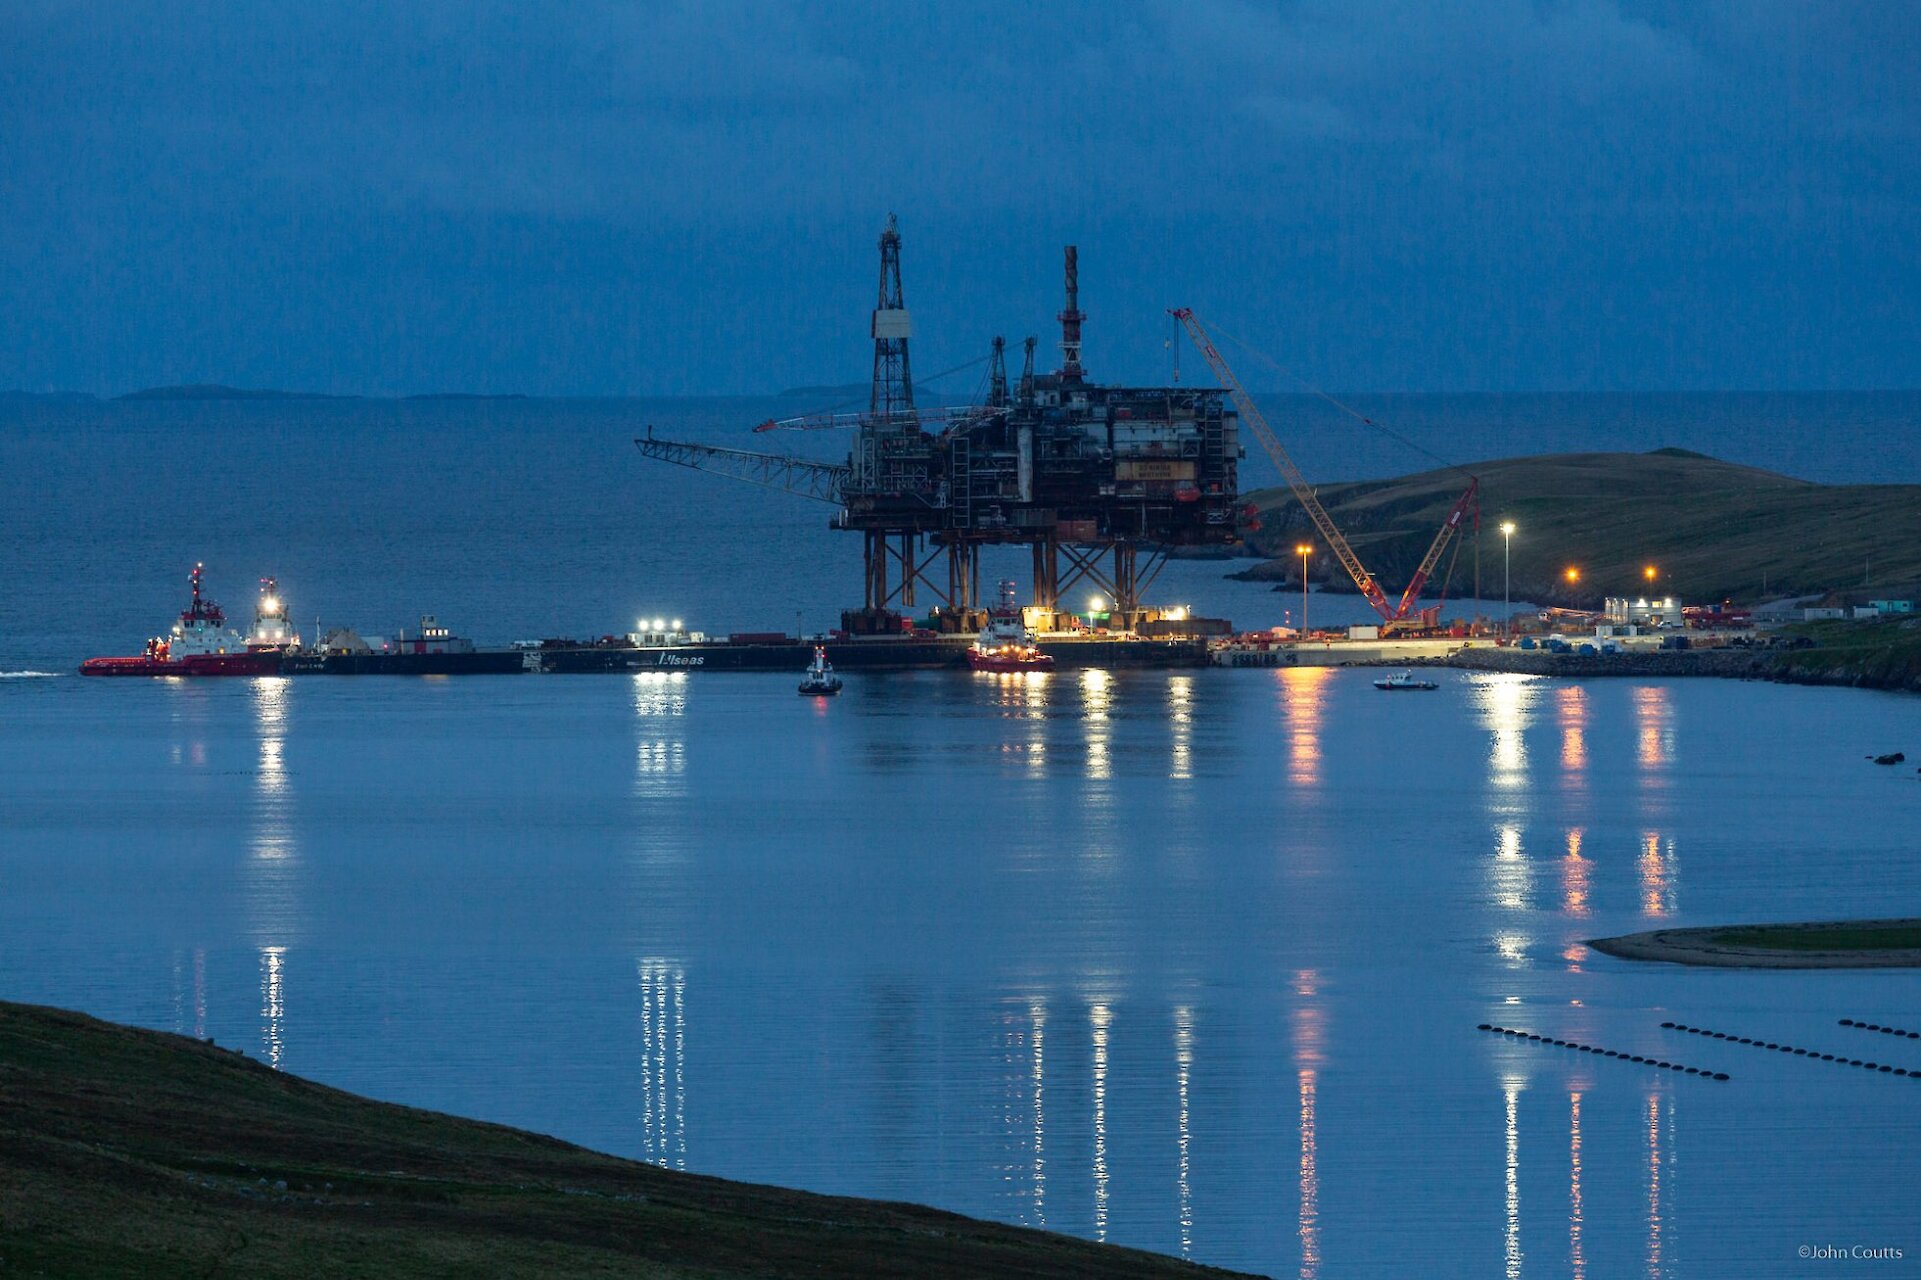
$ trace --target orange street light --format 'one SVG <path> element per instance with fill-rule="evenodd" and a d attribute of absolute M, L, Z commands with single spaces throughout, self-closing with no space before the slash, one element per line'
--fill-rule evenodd
<path fill-rule="evenodd" d="M 1654 565 L 1649 565 L 1644 568 L 1644 577 L 1650 582 L 1654 581 L 1657 576 L 1657 569 Z"/>
<path fill-rule="evenodd" d="M 1580 578 L 1580 571 L 1577 567 L 1571 566 L 1565 570 L 1565 578 L 1570 583 L 1578 582 Z"/>

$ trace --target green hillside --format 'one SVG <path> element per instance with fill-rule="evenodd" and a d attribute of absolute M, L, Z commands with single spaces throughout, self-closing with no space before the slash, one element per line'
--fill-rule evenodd
<path fill-rule="evenodd" d="M 1589 453 L 1494 460 L 1394 479 L 1321 485 L 1316 492 L 1369 570 L 1387 585 L 1404 585 L 1472 473 L 1480 478 L 1482 596 L 1499 600 L 1502 584 L 1502 520 L 1513 520 L 1512 591 L 1514 599 L 1593 607 L 1605 596 L 1645 592 L 1645 566 L 1657 567 L 1656 589 L 1695 602 L 1759 599 L 1864 587 L 1908 588 L 1921 582 L 1921 485 L 1822 485 L 1670 448 L 1646 454 Z M 1264 527 L 1248 536 L 1253 548 L 1275 559 L 1247 576 L 1287 580 L 1299 571 L 1290 549 L 1312 531 L 1305 512 L 1284 488 L 1252 493 Z M 1460 550 L 1449 596 L 1471 596 L 1474 541 L 1471 531 Z M 1348 585 L 1316 536 L 1315 579 L 1334 571 L 1338 590 Z M 1572 565 L 1581 573 L 1570 585 L 1564 573 Z"/>
<path fill-rule="evenodd" d="M 0 1002 L 0 1274 L 12 1276 L 159 1277 L 528 1277 L 1019 1276 L 1195 1277 L 1224 1274 L 1164 1257 L 912 1206 L 814 1195 L 675 1172 L 603 1155 L 535 1134 L 372 1101 L 280 1073 L 227 1049 L 49 1009 Z"/>

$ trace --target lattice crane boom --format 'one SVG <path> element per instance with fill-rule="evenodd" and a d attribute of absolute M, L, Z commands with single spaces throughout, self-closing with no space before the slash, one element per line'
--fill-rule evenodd
<path fill-rule="evenodd" d="M 1397 613 L 1332 519 L 1251 398 L 1232 371 L 1191 309 L 1179 308 L 1170 312 L 1182 325 L 1236 405 L 1243 423 L 1250 426 L 1294 495 L 1365 598 L 1384 620 L 1393 620 L 1406 615 Z"/>
<path fill-rule="evenodd" d="M 635 438 L 636 447 L 647 457 L 832 504 L 840 505 L 844 486 L 852 471 L 846 466 L 714 446 L 656 439 L 650 427 L 646 436 Z"/>
<path fill-rule="evenodd" d="M 1437 533 L 1424 558 L 1403 594 L 1394 615 L 1394 619 L 1404 619 L 1408 616 L 1448 544 L 1458 531 L 1478 492 L 1478 477 L 1470 477 L 1470 482 L 1466 490 L 1457 501 Z"/>

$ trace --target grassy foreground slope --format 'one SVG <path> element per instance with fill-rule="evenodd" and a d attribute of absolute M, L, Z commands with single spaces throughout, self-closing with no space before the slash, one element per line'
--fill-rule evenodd
<path fill-rule="evenodd" d="M 1744 600 L 1862 586 L 1865 567 L 1870 583 L 1921 583 L 1921 485 L 1821 485 L 1680 450 L 1644 454 L 1596 453 L 1513 458 L 1469 464 L 1465 470 L 1481 477 L 1481 594 L 1498 600 L 1502 583 L 1502 519 L 1518 524 L 1512 543 L 1512 593 L 1516 599 L 1594 607 L 1604 595 L 1644 591 L 1643 566 L 1658 566 L 1657 590 L 1693 601 Z M 1317 492 L 1372 574 L 1397 587 L 1406 581 L 1466 483 L 1466 473 L 1443 469 L 1396 479 L 1321 485 Z M 1305 513 L 1283 488 L 1253 493 L 1264 526 L 1249 539 L 1260 553 L 1276 558 L 1259 576 L 1282 577 L 1292 573 L 1290 549 L 1309 528 Z M 1472 594 L 1472 538 L 1463 544 L 1449 595 L 1458 599 Z M 1322 547 L 1314 577 L 1336 568 Z M 1563 576 L 1570 565 L 1580 568 L 1580 581 L 1571 587 Z"/>
<path fill-rule="evenodd" d="M 277 1072 L 238 1054 L 178 1036 L 129 1028 L 58 1010 L 0 1003 L 0 1274 L 71 1276 L 407 1277 L 412 1276 L 1052 1276 L 1187 1277 L 1224 1274 L 1163 1257 L 964 1218 L 922 1207 L 821 1196 L 677 1173 L 614 1158 L 526 1132 L 372 1101 Z"/>

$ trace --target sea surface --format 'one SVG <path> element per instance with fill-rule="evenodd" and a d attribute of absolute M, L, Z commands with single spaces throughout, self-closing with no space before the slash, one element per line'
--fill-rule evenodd
<path fill-rule="evenodd" d="M 710 630 L 828 624 L 858 581 L 849 540 L 825 529 L 827 508 L 641 461 L 627 442 L 638 426 L 755 446 L 742 426 L 784 410 L 774 402 L 5 406 L 0 457 L 12 482 L 0 524 L 0 995 L 211 1038 L 280 1067 L 378 1097 L 527 1127 L 669 1167 L 841 1193 L 911 1200 L 1282 1276 L 1921 1276 L 1914 1151 L 1921 1142 L 1921 1041 L 1840 1026 L 1843 1017 L 1921 1031 L 1921 974 L 1894 972 L 1754 973 L 1633 964 L 1589 952 L 1584 938 L 1660 925 L 1909 912 L 1921 894 L 1918 778 L 1862 759 L 1892 749 L 1921 760 L 1921 702 L 1899 695 L 1702 680 L 1563 681 L 1447 672 L 1435 694 L 1384 697 L 1361 670 L 855 674 L 837 701 L 800 700 L 781 674 L 92 682 L 69 674 L 84 655 L 132 651 L 174 611 L 193 560 L 238 613 L 258 575 L 277 572 L 297 614 L 379 631 L 427 612 L 482 640 L 615 631 L 662 612 Z M 1299 597 L 1221 578 L 1233 563 L 1184 562 L 1162 575 L 1168 595 L 1251 626 L 1277 622 Z M 1721 1081 L 1477 1031 L 1486 1022 L 1730 1075 Z M 1915 1071 L 1899 1076 L 1662 1028 L 1665 1020 Z M 1825 479 L 1914 479 L 1913 421 L 1857 473 Z M 1671 429 L 1592 447 L 1679 445 L 1785 468 L 1723 440 Z M 1801 1249 L 1902 1249 L 1898 1260 L 1806 1262 Z M 1453 404 L 1463 438 L 1503 440 L 1501 423 Z M 1803 408 L 1833 431 L 1848 405 Z"/>

